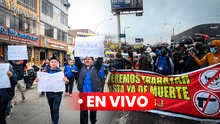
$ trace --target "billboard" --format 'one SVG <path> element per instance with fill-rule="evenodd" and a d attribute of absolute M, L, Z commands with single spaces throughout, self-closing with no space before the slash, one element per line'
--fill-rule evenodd
<path fill-rule="evenodd" d="M 128 11 L 143 11 L 143 0 L 111 0 L 111 7 L 113 12 Z"/>
<path fill-rule="evenodd" d="M 137 43 L 140 44 L 138 43 L 142 44 L 144 42 L 143 39 L 144 38 L 135 38 L 135 43 Z"/>

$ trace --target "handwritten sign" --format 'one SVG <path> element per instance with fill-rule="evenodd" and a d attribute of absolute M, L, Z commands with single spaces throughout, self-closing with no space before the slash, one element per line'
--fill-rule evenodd
<path fill-rule="evenodd" d="M 93 36 L 89 37 L 76 37 L 75 41 L 74 54 L 75 57 L 104 57 L 104 42 L 105 36 Z"/>
<path fill-rule="evenodd" d="M 9 78 L 7 74 L 6 74 L 9 69 L 9 64 L 7 63 L 4 63 L 0 64 L 0 89 L 5 88 L 10 88 L 11 87 Z"/>
<path fill-rule="evenodd" d="M 65 82 L 63 80 L 64 74 L 63 72 L 59 72 L 57 73 L 51 74 L 44 72 L 37 72 L 37 77 L 39 78 L 38 87 L 38 92 L 61 92 L 65 90 Z"/>
<path fill-rule="evenodd" d="M 28 56 L 26 52 L 27 50 L 27 46 L 25 45 L 18 45 L 14 46 L 8 46 L 8 60 L 27 60 L 28 58 Z"/>

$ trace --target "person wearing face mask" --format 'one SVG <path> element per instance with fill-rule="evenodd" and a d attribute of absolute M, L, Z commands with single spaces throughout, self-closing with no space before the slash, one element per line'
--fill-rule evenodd
<path fill-rule="evenodd" d="M 208 62 L 210 67 L 210 65 L 212 65 L 216 64 L 220 62 L 220 40 L 214 40 L 214 42 L 213 40 L 209 46 L 210 46 L 210 52 L 208 53 L 200 60 L 195 56 L 195 53 L 194 53 L 191 55 L 196 63 L 201 66 L 206 64 Z"/>
<path fill-rule="evenodd" d="M 78 73 L 79 75 L 77 88 L 79 91 L 80 92 L 102 92 L 100 82 L 100 78 L 98 75 L 99 71 L 101 68 L 103 62 L 103 58 L 98 58 L 94 65 L 94 58 L 92 57 L 86 57 L 84 61 L 84 63 L 82 63 L 79 57 L 75 57 L 75 65 L 78 69 L 79 71 Z M 80 124 L 88 124 L 88 111 L 80 111 Z M 91 124 L 95 124 L 97 120 L 97 111 L 90 111 L 90 118 Z"/>

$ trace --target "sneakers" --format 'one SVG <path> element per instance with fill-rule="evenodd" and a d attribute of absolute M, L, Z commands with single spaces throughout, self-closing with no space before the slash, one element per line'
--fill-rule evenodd
<path fill-rule="evenodd" d="M 68 92 L 65 92 L 65 96 L 68 96 Z"/>
<path fill-rule="evenodd" d="M 23 99 L 22 102 L 25 103 L 26 101 L 26 99 Z"/>
<path fill-rule="evenodd" d="M 11 104 L 13 107 L 18 104 L 16 103 L 12 103 Z"/>
<path fill-rule="evenodd" d="M 72 97 L 72 93 L 70 93 L 69 96 Z"/>
<path fill-rule="evenodd" d="M 6 119 L 10 118 L 10 115 L 8 115 L 7 114 Z"/>

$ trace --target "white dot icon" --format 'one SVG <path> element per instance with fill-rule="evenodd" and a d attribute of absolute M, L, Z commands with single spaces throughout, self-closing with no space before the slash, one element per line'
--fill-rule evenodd
<path fill-rule="evenodd" d="M 81 100 L 80 98 L 78 101 L 79 104 L 82 104 L 83 102 L 82 98 Z"/>

